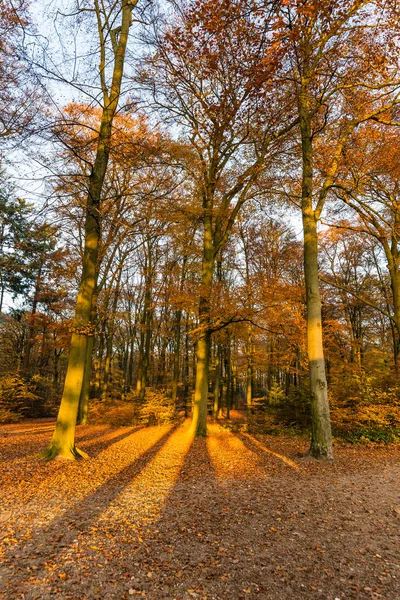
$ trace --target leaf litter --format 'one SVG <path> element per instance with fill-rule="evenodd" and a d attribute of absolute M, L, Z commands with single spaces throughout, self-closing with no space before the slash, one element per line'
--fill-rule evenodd
<path fill-rule="evenodd" d="M 48 444 L 52 423 L 31 423 L 3 426 L 0 445 L 1 473 L 0 546 L 1 550 L 0 599 L 70 599 L 79 600 L 140 598 L 186 600 L 193 599 L 315 599 L 331 600 L 400 598 L 400 555 L 399 546 L 400 483 L 399 448 L 395 446 L 377 447 L 336 446 L 334 463 L 320 463 L 300 458 L 307 448 L 305 442 L 288 438 L 234 433 L 210 423 L 208 438 L 192 439 L 188 422 L 178 427 L 114 428 L 103 425 L 77 427 L 77 443 L 92 457 L 82 462 L 43 462 L 38 454 Z"/>

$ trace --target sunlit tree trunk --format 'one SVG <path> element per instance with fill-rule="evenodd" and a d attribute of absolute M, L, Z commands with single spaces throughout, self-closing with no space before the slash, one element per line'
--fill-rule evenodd
<path fill-rule="evenodd" d="M 104 321 L 101 328 L 96 337 L 97 345 L 98 346 L 95 352 L 94 365 L 94 379 L 97 393 L 101 392 L 102 380 L 103 360 L 105 341 Z"/>
<path fill-rule="evenodd" d="M 236 342 L 234 339 L 233 348 L 233 358 L 231 352 L 231 384 L 232 382 L 231 389 L 231 407 L 237 409 L 237 361 Z"/>
<path fill-rule="evenodd" d="M 210 323 L 210 301 L 215 255 L 214 257 L 211 204 L 205 206 L 204 218 L 203 258 L 202 269 L 201 287 L 199 307 L 199 320 L 200 332 L 198 336 L 196 348 L 196 369 L 193 414 L 193 428 L 196 435 L 201 436 L 205 436 L 207 432 L 207 409 L 210 353 L 211 339 L 211 333 L 209 329 Z M 205 200 L 206 203 L 210 201 Z"/>
<path fill-rule="evenodd" d="M 109 157 L 113 120 L 116 112 L 120 93 L 125 55 L 133 5 L 137 2 L 133 1 L 129 3 L 123 1 L 121 26 L 118 30 L 118 41 L 114 31 L 114 63 L 111 87 L 109 93 L 105 85 L 105 55 L 103 55 L 100 71 L 104 100 L 95 160 L 89 180 L 84 231 L 84 247 L 82 271 L 79 286 L 74 319 L 72 326 L 72 337 L 64 388 L 54 433 L 50 445 L 43 455 L 47 460 L 58 456 L 67 459 L 75 459 L 86 455 L 75 447 L 75 433 L 79 404 L 84 378 L 89 336 L 93 335 L 91 320 L 92 314 L 93 297 L 96 286 L 97 265 L 100 240 L 100 213 L 101 195 L 107 168 Z M 99 25 L 100 44 L 104 53 L 103 28 Z M 99 21 L 100 12 L 95 1 Z"/>
<path fill-rule="evenodd" d="M 165 384 L 166 375 L 167 361 L 166 352 L 167 348 L 168 340 L 167 338 L 163 337 L 161 341 L 161 346 L 159 356 L 158 368 L 158 372 L 156 380 L 158 384 L 162 385 Z"/>
<path fill-rule="evenodd" d="M 387 260 L 390 277 L 390 283 L 393 299 L 393 316 L 399 340 L 400 338 L 400 253 L 399 253 L 397 236 L 392 236 L 391 243 L 388 242 L 384 243 L 384 248 Z M 400 213 L 396 219 L 396 227 L 400 229 Z"/>
<path fill-rule="evenodd" d="M 323 345 L 321 301 L 318 276 L 318 244 L 317 221 L 313 207 L 313 157 L 310 116 L 308 107 L 307 86 L 304 93 L 300 98 L 300 124 L 302 144 L 303 171 L 302 182 L 302 209 L 304 240 L 304 267 L 306 291 L 307 325 L 307 343 L 309 363 L 312 419 L 312 435 L 310 453 L 313 457 L 321 459 L 333 459 L 330 417 Z"/>
<path fill-rule="evenodd" d="M 106 355 L 104 363 L 103 380 L 101 396 L 101 400 L 104 401 L 107 399 L 110 380 L 111 374 L 111 370 L 113 350 L 113 324 L 111 323 L 108 329 L 106 340 Z"/>
<path fill-rule="evenodd" d="M 394 317 L 396 329 L 396 332 L 392 332 L 394 351 L 394 357 L 395 369 L 397 372 L 398 368 L 399 340 L 400 340 L 400 279 L 398 250 L 397 252 L 397 263 L 391 274 L 391 284 L 393 296 L 394 313 Z M 393 325 L 392 321 L 390 325 Z"/>

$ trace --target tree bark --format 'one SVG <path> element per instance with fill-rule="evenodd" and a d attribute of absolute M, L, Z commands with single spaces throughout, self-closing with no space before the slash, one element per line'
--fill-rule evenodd
<path fill-rule="evenodd" d="M 246 404 L 247 416 L 252 415 L 252 408 L 253 386 L 253 360 L 252 356 L 253 352 L 252 329 L 252 325 L 250 323 L 248 330 L 248 335 L 246 352 L 247 358 L 246 388 Z"/>
<path fill-rule="evenodd" d="M 179 381 L 180 363 L 181 336 L 181 328 L 182 310 L 180 309 L 175 312 L 175 351 L 173 365 L 173 374 L 172 397 L 172 401 L 176 407 L 177 399 L 177 394 Z"/>
<path fill-rule="evenodd" d="M 197 341 L 196 354 L 197 361 L 196 366 L 195 387 L 192 426 L 196 436 L 206 436 L 207 432 L 207 408 L 208 396 L 209 364 L 211 340 L 211 333 L 209 329 L 210 323 L 210 299 L 215 259 L 213 243 L 212 216 L 211 203 L 205 199 L 203 250 L 201 289 L 199 307 L 200 334 Z"/>
<path fill-rule="evenodd" d="M 84 248 L 82 269 L 72 329 L 71 345 L 63 393 L 54 433 L 50 445 L 44 453 L 44 458 L 51 459 L 58 457 L 73 460 L 87 455 L 75 447 L 75 433 L 79 404 L 84 378 L 89 336 L 93 335 L 91 322 L 94 291 L 96 287 L 97 265 L 100 240 L 100 217 L 101 195 L 109 158 L 113 120 L 117 109 L 122 80 L 125 55 L 131 18 L 132 9 L 135 2 L 122 2 L 122 21 L 117 42 L 114 49 L 114 63 L 111 87 L 109 95 L 104 85 L 105 63 L 100 70 L 104 100 L 95 160 L 89 180 L 84 231 Z"/>
<path fill-rule="evenodd" d="M 312 205 L 313 181 L 313 155 L 310 118 L 307 103 L 307 97 L 302 96 L 300 100 L 300 124 L 302 143 L 303 173 L 302 178 L 302 211 L 304 238 L 304 268 L 306 291 L 307 325 L 307 345 L 308 351 L 311 394 L 312 435 L 310 451 L 311 456 L 320 459 L 333 459 L 333 454 L 330 418 L 322 334 L 322 317 L 318 273 L 318 246 L 317 219 Z"/>
<path fill-rule="evenodd" d="M 225 379 L 223 388 L 224 392 L 224 401 L 226 409 L 226 419 L 230 419 L 230 413 L 232 402 L 232 380 L 231 357 L 231 343 L 229 338 L 228 345 L 224 349 L 224 353 Z"/>
<path fill-rule="evenodd" d="M 26 343 L 23 360 L 23 371 L 25 378 L 29 378 L 30 356 L 33 345 L 33 340 L 35 333 L 35 324 L 37 308 L 39 297 L 41 282 L 43 264 L 41 260 L 36 279 L 35 285 L 35 289 L 33 298 L 31 315 L 29 323 L 27 338 Z"/>
<path fill-rule="evenodd" d="M 146 281 L 146 288 L 144 302 L 143 315 L 141 324 L 142 328 L 141 333 L 138 371 L 138 375 L 136 389 L 139 399 L 143 401 L 145 397 L 145 392 L 147 384 L 150 353 L 151 332 L 152 316 L 152 312 L 150 304 L 151 300 L 151 281 Z"/>
<path fill-rule="evenodd" d="M 79 402 L 78 415 L 77 420 L 77 424 L 88 424 L 88 414 L 89 404 L 90 388 L 92 369 L 92 360 L 94 341 L 94 337 L 95 336 L 91 335 L 88 340 L 87 345 L 85 363 L 84 376 L 81 391 Z"/>
<path fill-rule="evenodd" d="M 217 420 L 220 412 L 221 404 L 220 398 L 221 394 L 221 379 L 222 357 L 222 348 L 221 344 L 217 344 L 215 356 L 215 368 L 214 391 L 213 414 L 214 420 Z"/>

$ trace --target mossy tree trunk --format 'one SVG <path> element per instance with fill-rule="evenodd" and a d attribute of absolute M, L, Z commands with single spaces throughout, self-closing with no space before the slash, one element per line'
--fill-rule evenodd
<path fill-rule="evenodd" d="M 310 453 L 313 457 L 320 459 L 333 459 L 333 454 L 329 405 L 323 345 L 321 301 L 318 274 L 318 238 L 317 227 L 318 219 L 313 207 L 313 155 L 311 121 L 309 102 L 309 83 L 305 78 L 299 100 L 300 126 L 301 133 L 303 170 L 302 177 L 302 210 L 304 241 L 304 268 L 306 291 L 307 329 L 307 343 L 309 364 L 312 420 L 312 435 Z"/>
<path fill-rule="evenodd" d="M 84 246 L 82 270 L 72 329 L 71 345 L 63 393 L 53 436 L 49 446 L 44 453 L 46 460 L 58 457 L 72 460 L 87 455 L 75 446 L 75 431 L 82 388 L 84 379 L 89 339 L 93 334 L 92 319 L 93 298 L 96 286 L 98 258 L 101 232 L 100 225 L 101 196 L 109 158 L 113 120 L 117 109 L 120 94 L 125 56 L 132 11 L 135 1 L 122 1 L 122 17 L 121 26 L 109 32 L 113 43 L 114 60 L 112 79 L 110 90 L 106 84 L 106 52 L 104 36 L 104 26 L 101 20 L 101 12 L 96 0 L 95 5 L 99 28 L 100 54 L 100 77 L 104 100 L 95 159 L 89 179 L 84 230 Z"/>
<path fill-rule="evenodd" d="M 196 436 L 205 436 L 207 432 L 207 411 L 210 351 L 211 342 L 210 319 L 210 300 L 215 259 L 215 254 L 213 240 L 212 215 L 212 203 L 209 198 L 205 198 L 204 203 L 204 219 L 203 252 L 201 287 L 199 306 L 199 326 L 200 332 L 198 336 L 196 347 L 196 367 L 194 401 L 192 420 L 192 425 Z"/>

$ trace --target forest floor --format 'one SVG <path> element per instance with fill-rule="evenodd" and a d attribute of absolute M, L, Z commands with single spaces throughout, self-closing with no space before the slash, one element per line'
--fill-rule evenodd
<path fill-rule="evenodd" d="M 47 446 L 54 425 L 46 420 L 0 427 L 1 493 L 0 520 L 0 599 L 68 599 L 77 600 L 145 598 L 154 600 L 173 599 L 324 599 L 400 599 L 400 447 L 384 447 L 336 445 L 334 463 L 320 463 L 302 458 L 307 449 L 306 441 L 233 433 L 217 425 L 210 425 L 207 439 L 191 439 L 187 423 L 179 427 L 113 428 L 103 425 L 78 427 L 78 444 L 92 457 L 82 462 L 43 462 L 37 454 Z"/>

